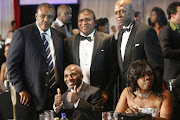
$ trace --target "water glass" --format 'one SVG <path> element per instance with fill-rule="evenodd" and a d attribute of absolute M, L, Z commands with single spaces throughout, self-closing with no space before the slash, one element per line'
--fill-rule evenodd
<path fill-rule="evenodd" d="M 45 120 L 45 118 L 48 120 L 50 120 L 46 118 L 48 118 L 48 114 L 42 113 L 40 114 L 39 115 L 39 120 Z"/>
<path fill-rule="evenodd" d="M 44 111 L 44 114 L 48 115 L 44 117 L 44 120 L 53 120 L 54 119 L 54 115 L 53 110 L 48 110 Z"/>

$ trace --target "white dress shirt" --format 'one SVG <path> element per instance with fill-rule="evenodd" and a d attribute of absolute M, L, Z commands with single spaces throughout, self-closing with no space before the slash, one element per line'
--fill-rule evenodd
<path fill-rule="evenodd" d="M 122 61 L 124 61 L 124 57 L 127 43 L 131 32 L 133 27 L 132 23 L 127 26 L 128 27 L 123 26 L 123 29 L 128 28 L 129 29 L 130 27 L 130 31 L 125 31 L 122 36 L 121 49 L 121 53 Z"/>
<path fill-rule="evenodd" d="M 92 33 L 87 36 L 85 36 L 81 31 L 80 34 L 81 36 L 90 37 L 91 37 L 91 42 L 87 40 L 82 40 L 80 41 L 79 50 L 80 64 L 81 70 L 82 68 L 83 77 L 83 81 L 88 84 L 90 84 L 90 70 L 92 57 L 93 51 L 94 41 L 94 37 L 95 29 Z"/>
<path fill-rule="evenodd" d="M 54 67 L 55 65 L 55 51 L 52 38 L 51 35 L 50 27 L 46 32 L 45 32 L 42 30 L 41 29 L 38 25 L 36 20 L 36 24 L 40 33 L 41 39 L 42 37 L 42 33 L 46 33 L 45 35 L 46 39 L 49 44 L 50 50 L 51 53 L 50 53 L 52 57 L 53 65 Z"/>

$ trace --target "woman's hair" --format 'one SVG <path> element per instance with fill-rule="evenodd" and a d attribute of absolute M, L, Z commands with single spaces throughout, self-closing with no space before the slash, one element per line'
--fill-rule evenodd
<path fill-rule="evenodd" d="M 153 90 L 154 95 L 162 98 L 162 92 L 164 91 L 163 89 L 162 80 L 159 78 L 161 78 L 159 74 L 154 70 L 153 69 L 150 65 L 146 60 L 136 60 L 136 61 L 132 63 L 129 67 L 126 75 L 127 79 L 127 86 L 130 88 L 129 91 L 130 92 L 136 97 L 136 95 L 134 93 L 139 87 L 137 83 L 137 81 L 140 77 L 144 76 L 145 72 L 145 71 L 148 65 L 151 69 L 152 69 L 154 77 L 154 82 L 152 88 L 152 92 Z"/>
<path fill-rule="evenodd" d="M 166 16 L 164 12 L 161 8 L 157 7 L 154 7 L 151 12 L 155 11 L 157 15 L 157 21 L 159 25 L 159 27 L 161 27 L 165 25 L 167 25 L 167 20 Z M 151 26 L 153 27 L 156 25 L 153 23 L 151 23 Z"/>

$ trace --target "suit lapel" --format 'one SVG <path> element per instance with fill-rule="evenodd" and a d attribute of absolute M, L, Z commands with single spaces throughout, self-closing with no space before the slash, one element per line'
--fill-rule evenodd
<path fill-rule="evenodd" d="M 75 63 L 78 65 L 80 65 L 79 52 L 80 36 L 80 34 L 79 34 L 75 37 L 75 41 L 72 43 L 74 43 L 72 49 L 73 47 L 73 54 L 75 59 Z"/>
<path fill-rule="evenodd" d="M 32 32 L 32 38 L 34 41 L 35 45 L 41 52 L 45 60 L 47 60 L 45 49 L 41 38 L 40 33 L 35 23 L 34 24 Z"/>
<path fill-rule="evenodd" d="M 121 30 L 118 35 L 118 42 L 117 46 L 118 44 L 117 48 L 118 58 L 118 63 L 121 71 L 123 71 L 123 67 L 122 62 L 123 64 L 121 53 L 121 49 L 122 37 L 123 31 Z"/>
<path fill-rule="evenodd" d="M 99 48 L 99 47 L 102 43 L 102 41 L 103 35 L 101 34 L 97 31 L 96 30 L 94 37 L 94 44 L 92 57 L 91 64 L 91 66 L 98 52 Z"/>
<path fill-rule="evenodd" d="M 80 93 L 78 93 L 80 98 L 83 99 L 84 99 L 85 95 L 86 96 L 85 92 L 87 88 L 87 84 L 85 83 L 83 83 L 82 87 L 79 92 Z"/>
<path fill-rule="evenodd" d="M 127 71 L 126 70 L 129 66 L 131 59 L 132 50 L 134 38 L 135 38 L 136 31 L 139 24 L 140 23 L 135 22 L 135 24 L 131 32 L 126 46 L 124 60 L 123 65 L 123 69 L 124 67 L 123 71 Z"/>

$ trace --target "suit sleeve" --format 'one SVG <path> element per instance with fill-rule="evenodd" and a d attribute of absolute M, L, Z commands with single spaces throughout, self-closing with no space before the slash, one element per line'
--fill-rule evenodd
<path fill-rule="evenodd" d="M 164 58 L 172 59 L 176 60 L 180 60 L 180 49 L 175 48 L 174 44 L 172 40 L 171 34 L 169 30 L 170 29 L 165 28 L 160 32 L 159 37 L 159 38 L 163 52 L 164 56 Z"/>
<path fill-rule="evenodd" d="M 157 35 L 154 29 L 152 28 L 151 28 L 147 31 L 146 36 L 144 43 L 144 47 L 146 54 L 147 59 L 152 67 L 162 76 L 163 76 L 164 68 L 164 60 L 162 51 L 159 40 L 158 39 Z"/>
<path fill-rule="evenodd" d="M 82 99 L 80 99 L 79 104 L 77 108 L 78 110 L 84 112 L 88 113 L 92 113 L 94 118 L 99 118 L 101 117 L 102 107 L 103 109 L 102 102 L 102 92 L 100 89 L 95 92 L 97 93 L 95 93 L 90 96 L 89 97 L 87 101 Z"/>
<path fill-rule="evenodd" d="M 105 89 L 105 91 L 109 92 L 107 93 L 110 94 L 113 89 L 115 83 L 117 79 L 118 73 L 119 73 L 118 70 L 119 72 L 117 57 L 117 42 L 114 37 L 113 35 L 111 38 L 110 45 L 109 60 L 111 62 L 107 63 L 109 64 L 109 77 L 108 81 L 109 80 L 107 85 Z"/>
<path fill-rule="evenodd" d="M 13 85 L 15 85 L 16 90 L 18 93 L 22 91 L 26 90 L 26 86 L 23 83 L 23 76 L 22 76 L 24 71 L 22 70 L 23 68 L 23 66 L 24 52 L 25 48 L 23 38 L 23 36 L 20 30 L 16 30 L 13 36 L 12 43 L 11 41 L 10 49 L 9 49 L 6 63 L 7 67 L 9 80 L 10 80 Z"/>

